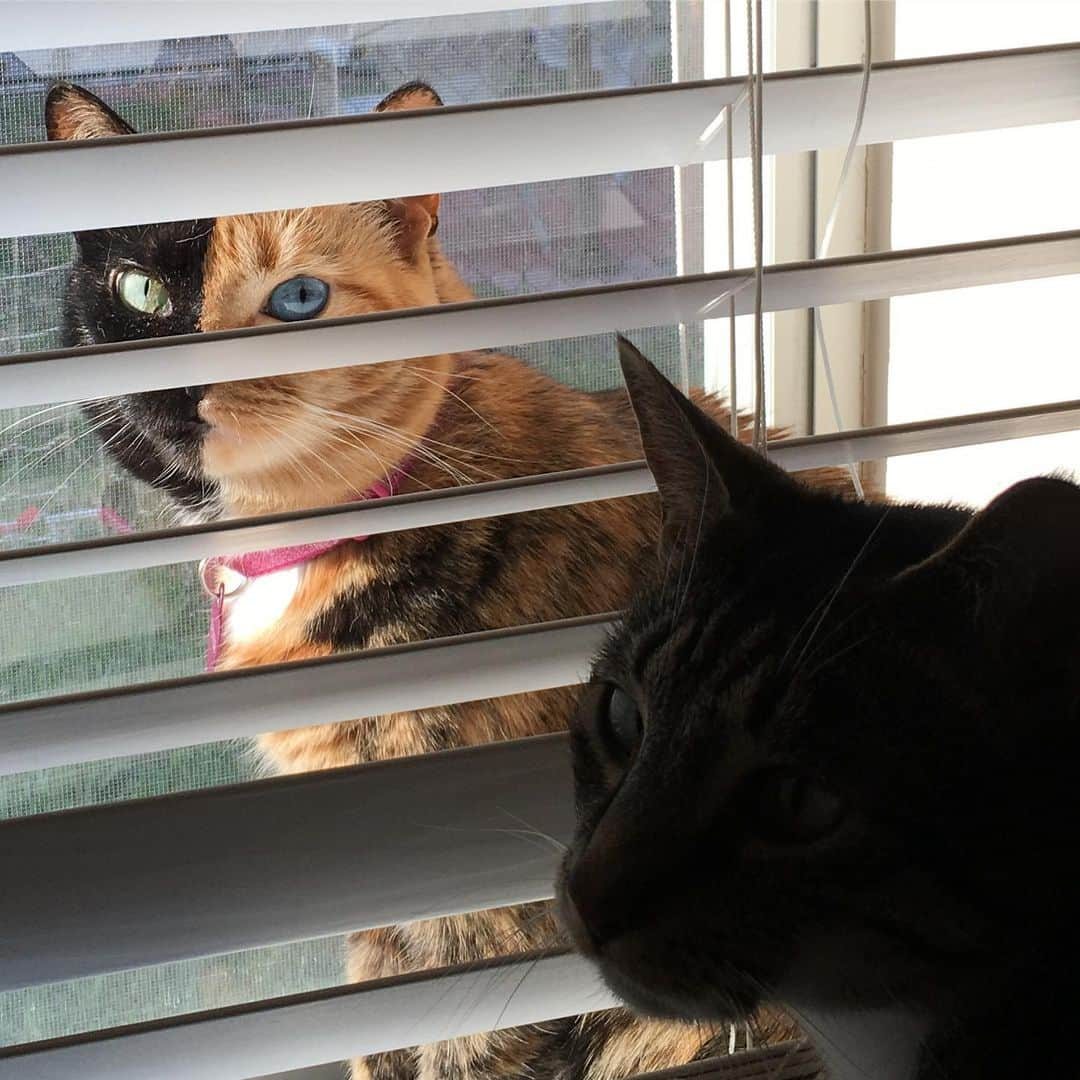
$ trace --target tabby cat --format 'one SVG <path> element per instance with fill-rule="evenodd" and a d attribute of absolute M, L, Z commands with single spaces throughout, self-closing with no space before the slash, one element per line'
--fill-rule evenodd
<path fill-rule="evenodd" d="M 166 491 L 185 520 L 202 520 L 310 507 L 370 496 L 629 460 L 637 456 L 632 415 L 624 394 L 590 395 L 567 388 L 507 355 L 467 353 L 140 394 L 86 406 L 109 450 L 132 474 Z M 213 667 L 222 670 L 609 610 L 620 604 L 651 559 L 658 522 L 655 497 L 642 497 L 409 531 L 211 562 L 203 576 L 214 599 Z M 79 233 L 66 310 L 67 341 L 79 345 L 438 304 L 471 296 L 436 240 L 438 195 Z M 709 1049 L 709 1035 L 696 1025 L 645 1022 L 616 1013 L 433 1045 L 354 1063 L 354 1076 L 390 1080 L 482 1080 L 517 1077 L 605 1080 L 689 1060 Z M 264 735 L 258 745 L 275 770 L 292 774 L 565 729 L 576 695 L 570 688 Z M 549 945 L 559 938 L 549 904 L 535 904 L 355 934 L 349 945 L 349 977 L 361 980 Z M 128 125 L 86 90 L 61 84 L 47 98 L 47 130 L 53 140 L 129 134 Z M 439 98 L 427 85 L 409 83 L 381 102 L 379 111 L 438 106 Z M 821 482 L 844 482 L 823 472 Z"/>
<path fill-rule="evenodd" d="M 810 489 L 736 442 L 623 341 L 623 365 L 649 463 L 659 485 L 663 511 L 663 573 L 633 604 L 599 657 L 572 726 L 578 822 L 559 885 L 560 913 L 578 944 L 621 997 L 648 1016 L 727 1022 L 750 1013 L 763 1001 L 783 1003 L 815 1033 L 832 1078 L 995 1080 L 1077 1075 L 1075 925 L 1080 898 L 1071 852 L 1079 823 L 1075 797 L 1080 717 L 1080 487 L 1052 477 L 1019 482 L 977 514 L 953 507 L 862 504 Z"/>

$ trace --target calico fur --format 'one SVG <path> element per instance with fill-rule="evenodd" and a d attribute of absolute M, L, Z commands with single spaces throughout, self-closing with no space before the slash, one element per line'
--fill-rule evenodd
<path fill-rule="evenodd" d="M 558 887 L 563 922 L 615 991 L 648 1016 L 730 1023 L 770 1002 L 786 1007 L 817 1040 L 836 1080 L 995 1080 L 1076 1074 L 1069 1020 L 1076 1007 L 1074 921 L 1080 889 L 1068 863 L 1077 823 L 1074 794 L 1080 712 L 1080 487 L 1061 479 L 1039 478 L 1015 485 L 977 514 L 958 507 L 861 504 L 810 489 L 733 440 L 623 341 L 623 365 L 664 513 L 662 563 L 600 655 L 572 726 L 578 822 Z"/>
<path fill-rule="evenodd" d="M 211 385 L 95 403 L 89 408 L 114 436 L 108 449 L 137 476 L 164 489 L 187 516 L 206 519 L 304 508 L 348 500 L 401 468 L 400 493 L 635 459 L 640 454 L 625 394 L 590 395 L 564 387 L 509 355 L 463 353 Z M 262 629 L 226 638 L 217 665 L 222 671 L 618 608 L 653 557 L 659 519 L 654 497 L 638 497 L 382 535 L 341 545 L 305 565 L 284 611 Z M 67 330 L 72 344 L 272 324 L 266 299 L 277 283 L 298 275 L 314 275 L 332 286 L 323 318 L 466 300 L 471 294 L 437 244 L 438 195 L 260 214 L 82 235 L 68 301 Z M 614 1013 L 483 1035 L 352 1063 L 354 1076 L 394 1080 L 483 1080 L 527 1076 L 540 1080 L 613 1080 L 641 1069 L 682 1063 L 708 1050 L 711 1033 L 697 1025 L 657 1024 Z M 577 695 L 567 688 L 263 735 L 258 746 L 274 770 L 285 773 L 331 768 L 565 729 Z M 365 932 L 349 938 L 348 977 L 362 980 L 549 945 L 561 939 L 549 905 L 527 905 Z M 115 135 L 123 122 L 78 88 L 61 86 L 49 95 L 49 131 L 58 137 Z M 153 320 L 127 312 L 112 295 L 109 276 L 125 264 L 159 273 L 173 297 L 173 315 Z M 381 109 L 429 107 L 439 104 L 431 88 L 411 83 L 386 99 Z M 817 481 L 844 488 L 845 478 L 825 469 Z M 707 405 L 721 419 L 727 412 L 714 400 Z"/>

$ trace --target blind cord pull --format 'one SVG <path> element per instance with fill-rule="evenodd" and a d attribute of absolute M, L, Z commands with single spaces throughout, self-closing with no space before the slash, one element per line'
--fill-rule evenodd
<path fill-rule="evenodd" d="M 818 259 L 827 257 L 837 219 L 842 197 L 862 128 L 868 93 L 871 69 L 872 31 L 871 0 L 864 0 L 864 43 L 862 61 L 863 67 L 859 99 L 854 126 L 845 154 L 832 205 L 823 232 L 821 245 L 816 255 Z M 813 311 L 814 330 L 821 356 L 834 423 L 839 433 L 845 430 L 823 326 L 820 307 L 814 306 Z M 865 497 L 858 469 L 849 450 L 848 469 L 858 498 Z"/>

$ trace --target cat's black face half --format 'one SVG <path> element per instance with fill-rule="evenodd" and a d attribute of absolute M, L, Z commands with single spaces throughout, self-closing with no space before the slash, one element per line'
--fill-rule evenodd
<path fill-rule="evenodd" d="M 810 1009 L 909 1007 L 930 1013 L 1031 960 L 1072 917 L 1077 889 L 1060 853 L 1070 847 L 1076 819 L 1072 794 L 1080 695 L 1074 666 L 1080 622 L 1080 489 L 1059 480 L 1035 480 L 1017 486 L 978 515 L 950 508 L 867 505 L 811 491 L 737 445 L 624 344 L 624 367 L 664 509 L 661 581 L 636 600 L 598 659 L 572 728 L 578 821 L 558 887 L 563 918 L 576 942 L 627 1002 L 652 1015 L 717 1019 L 745 1015 L 764 999 Z"/>
<path fill-rule="evenodd" d="M 195 333 L 199 330 L 203 269 L 213 221 L 187 221 L 76 234 L 76 257 L 70 276 L 64 315 L 65 345 L 80 346 Z M 83 406 L 109 451 L 136 477 L 166 490 L 178 505 L 193 511 L 202 510 L 212 497 L 212 486 L 202 478 L 199 456 L 202 439 L 207 429 L 197 411 L 203 387 L 188 387 L 125 396 Z"/>
<path fill-rule="evenodd" d="M 202 307 L 203 270 L 214 220 L 195 220 L 76 233 L 76 250 L 64 306 L 64 344 L 73 347 L 197 333 Z M 204 515 L 214 498 L 213 485 L 203 477 L 199 461 L 201 441 L 207 426 L 196 412 L 203 387 L 185 387 L 86 403 L 83 410 L 109 452 L 136 477 L 166 491 L 180 509 Z M 104 103 L 82 88 L 59 84 L 48 95 L 44 116 L 50 140 L 97 138 L 134 134 L 133 129 Z"/>

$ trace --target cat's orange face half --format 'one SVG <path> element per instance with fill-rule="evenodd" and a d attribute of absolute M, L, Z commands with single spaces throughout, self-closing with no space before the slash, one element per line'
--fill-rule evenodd
<path fill-rule="evenodd" d="M 396 467 L 432 421 L 451 362 L 445 355 L 408 361 L 329 369 L 208 386 L 198 405 L 198 416 L 209 425 L 202 440 L 202 464 L 206 475 L 220 485 L 234 505 L 280 499 L 291 506 L 346 499 Z M 231 217 L 217 220 L 206 253 L 200 328 L 204 331 L 289 322 L 290 309 L 318 308 L 308 318 L 324 319 L 438 304 L 441 300 L 426 242 L 434 217 L 435 197 L 384 204 L 355 204 Z M 347 338 L 333 348 L 348 348 Z"/>
<path fill-rule="evenodd" d="M 80 234 L 70 293 L 68 343 L 77 344 L 338 318 L 434 304 L 469 295 L 443 260 L 433 236 L 438 223 L 438 195 L 409 197 Z M 336 367 L 136 395 L 92 406 L 95 419 L 111 419 L 123 435 L 109 444 L 129 469 L 194 506 L 212 489 L 215 513 L 240 514 L 307 507 L 346 500 L 396 471 L 432 423 L 443 397 L 453 360 L 443 355 L 349 367 L 350 334 L 342 332 L 331 341 L 314 334 L 310 347 L 316 355 L 332 356 Z M 76 87 L 59 87 L 50 94 L 47 115 L 50 138 L 71 139 L 130 133 L 131 129 L 92 95 Z M 381 104 L 382 112 L 441 105 L 430 88 L 409 85 Z"/>

